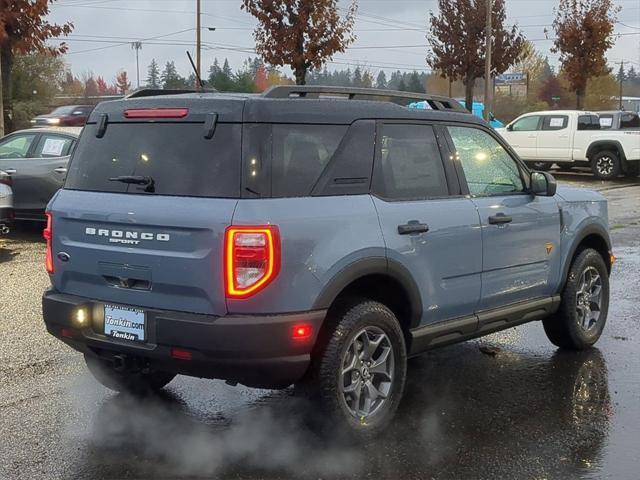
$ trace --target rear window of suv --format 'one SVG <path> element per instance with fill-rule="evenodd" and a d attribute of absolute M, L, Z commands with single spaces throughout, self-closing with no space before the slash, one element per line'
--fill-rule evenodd
<path fill-rule="evenodd" d="M 120 193 L 144 193 L 144 186 L 127 184 L 108 180 L 114 177 L 131 175 L 151 177 L 154 182 L 155 194 L 162 195 L 235 198 L 240 197 L 241 137 L 242 126 L 238 124 L 218 124 L 212 139 L 204 138 L 203 123 L 177 123 L 159 122 L 155 123 L 109 123 L 102 138 L 96 138 L 96 124 L 86 125 L 71 161 L 65 185 L 67 189 Z"/>

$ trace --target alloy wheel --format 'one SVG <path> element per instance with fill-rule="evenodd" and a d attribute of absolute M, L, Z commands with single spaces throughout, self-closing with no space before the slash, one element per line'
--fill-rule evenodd
<path fill-rule="evenodd" d="M 597 326 L 601 314 L 602 300 L 602 280 L 598 271 L 593 267 L 589 266 L 583 272 L 580 279 L 579 286 L 576 296 L 576 308 L 578 323 L 581 328 L 587 333 L 591 333 Z"/>
<path fill-rule="evenodd" d="M 368 326 L 359 331 L 353 338 L 343 356 L 340 377 L 340 386 L 344 403 L 351 414 L 356 417 L 362 419 L 374 414 L 387 402 L 393 385 L 395 356 L 390 339 L 382 329 L 372 326 Z"/>
<path fill-rule="evenodd" d="M 603 156 L 598 159 L 596 163 L 596 168 L 599 174 L 604 176 L 608 176 L 612 174 L 614 169 L 614 163 L 613 159 L 609 156 Z"/>

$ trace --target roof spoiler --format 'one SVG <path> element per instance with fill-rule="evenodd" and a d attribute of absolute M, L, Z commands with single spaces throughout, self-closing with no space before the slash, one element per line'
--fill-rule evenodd
<path fill-rule="evenodd" d="M 263 97 L 279 99 L 288 98 L 297 98 L 316 99 L 324 97 L 337 97 L 352 100 L 384 101 L 401 105 L 406 107 L 415 102 L 426 102 L 432 110 L 451 111 L 469 113 L 458 101 L 450 97 L 401 91 L 380 89 L 324 86 L 297 86 L 283 85 L 281 86 L 274 86 L 264 92 Z"/>

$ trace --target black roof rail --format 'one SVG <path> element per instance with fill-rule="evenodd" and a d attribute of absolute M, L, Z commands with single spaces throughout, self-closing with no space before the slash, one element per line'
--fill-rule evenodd
<path fill-rule="evenodd" d="M 194 93 L 215 93 L 218 91 L 214 89 L 162 89 L 148 88 L 144 88 L 133 92 L 129 94 L 124 97 L 125 99 L 134 98 L 138 98 L 151 96 L 172 95 Z"/>
<path fill-rule="evenodd" d="M 434 110 L 446 110 L 467 113 L 471 113 L 457 101 L 450 97 L 401 91 L 381 89 L 325 86 L 302 86 L 283 85 L 272 87 L 263 93 L 263 97 L 279 99 L 288 98 L 300 98 L 315 99 L 323 97 L 345 97 L 351 100 L 360 100 L 383 101 L 395 103 L 407 107 L 408 103 L 425 101 Z"/>

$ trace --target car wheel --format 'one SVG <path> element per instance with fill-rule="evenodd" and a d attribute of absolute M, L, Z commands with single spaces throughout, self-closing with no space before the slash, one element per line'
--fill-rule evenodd
<path fill-rule="evenodd" d="M 591 161 L 591 166 L 593 174 L 598 178 L 602 180 L 607 180 L 615 178 L 620 174 L 620 163 L 617 153 L 610 151 L 601 151 L 594 155 Z"/>
<path fill-rule="evenodd" d="M 142 393 L 150 392 L 160 390 L 170 382 L 176 375 L 171 373 L 159 371 L 130 371 L 126 370 L 120 371 L 115 369 L 110 361 L 102 359 L 93 355 L 85 354 L 85 362 L 89 370 L 96 380 L 109 389 L 119 392 Z"/>
<path fill-rule="evenodd" d="M 406 349 L 403 332 L 394 314 L 380 302 L 364 301 L 353 303 L 337 317 L 333 330 L 326 335 L 325 344 L 317 353 L 308 376 L 305 380 L 305 389 L 322 413 L 322 427 L 326 430 L 328 417 L 332 427 L 345 427 L 346 433 L 366 437 L 372 437 L 386 427 L 396 412 L 404 390 L 406 375 Z"/>
<path fill-rule="evenodd" d="M 557 312 L 543 321 L 544 329 L 550 341 L 555 345 L 562 348 L 577 350 L 581 350 L 591 347 L 600 337 L 606 323 L 609 303 L 609 277 L 607 268 L 603 259 L 599 253 L 592 249 L 585 249 L 579 253 L 572 263 L 566 284 L 563 290 L 561 304 Z"/>
<path fill-rule="evenodd" d="M 532 169 L 536 171 L 549 171 L 552 167 L 553 163 L 551 162 L 527 162 L 527 165 Z"/>

